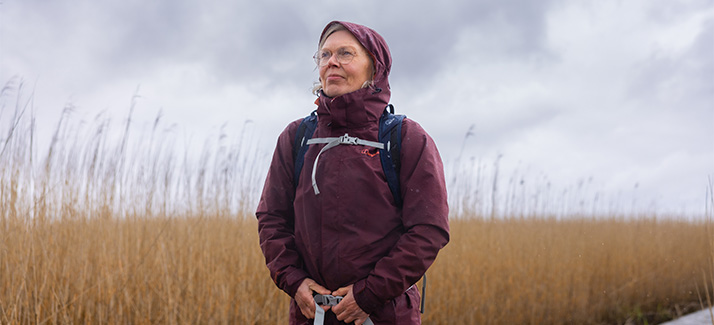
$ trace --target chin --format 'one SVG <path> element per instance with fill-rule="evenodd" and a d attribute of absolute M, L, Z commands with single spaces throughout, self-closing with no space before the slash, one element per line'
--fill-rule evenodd
<path fill-rule="evenodd" d="M 354 91 L 354 90 L 343 89 L 342 87 L 328 87 L 327 89 L 323 89 L 323 91 L 327 96 L 331 97 L 335 97 Z"/>
<path fill-rule="evenodd" d="M 323 89 L 323 92 L 329 97 L 336 97 L 343 94 L 344 93 L 340 91 L 335 89 Z"/>

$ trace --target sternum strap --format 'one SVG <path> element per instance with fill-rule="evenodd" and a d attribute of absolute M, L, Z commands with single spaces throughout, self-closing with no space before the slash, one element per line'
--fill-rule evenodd
<path fill-rule="evenodd" d="M 322 153 L 334 147 L 342 144 L 349 145 L 362 145 L 381 149 L 385 148 L 384 144 L 380 142 L 371 141 L 360 139 L 356 137 L 351 137 L 346 133 L 345 135 L 338 137 L 319 138 L 309 139 L 306 145 L 326 143 L 327 145 L 322 148 L 316 157 L 313 166 L 311 178 L 312 178 L 312 185 L 316 195 L 320 194 L 316 181 L 316 172 L 319 159 Z"/>

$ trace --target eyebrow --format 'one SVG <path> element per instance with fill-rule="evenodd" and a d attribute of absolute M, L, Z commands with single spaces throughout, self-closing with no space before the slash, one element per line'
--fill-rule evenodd
<path fill-rule="evenodd" d="M 340 46 L 335 49 L 336 50 L 348 49 L 351 50 L 356 53 L 357 52 L 360 50 L 358 48 L 351 45 L 346 45 L 344 46 Z M 332 49 L 327 48 L 323 46 L 324 47 L 319 50 L 327 50 L 325 49 L 332 51 Z"/>

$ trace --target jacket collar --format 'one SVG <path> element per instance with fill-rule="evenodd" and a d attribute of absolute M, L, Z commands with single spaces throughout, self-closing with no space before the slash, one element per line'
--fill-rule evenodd
<path fill-rule="evenodd" d="M 388 87 L 384 88 L 374 88 L 370 87 L 360 89 L 356 91 L 332 98 L 321 92 L 316 102 L 318 106 L 317 111 L 321 123 L 331 124 L 332 127 L 340 127 L 353 128 L 362 127 L 378 121 L 385 109 L 389 101 L 390 95 L 390 91 Z"/>

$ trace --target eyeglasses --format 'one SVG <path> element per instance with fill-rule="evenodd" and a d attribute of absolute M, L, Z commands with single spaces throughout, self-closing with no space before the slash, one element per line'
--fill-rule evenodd
<path fill-rule="evenodd" d="M 339 64 L 345 65 L 349 64 L 354 58 L 357 55 L 349 49 L 345 48 L 339 48 L 335 54 L 336 59 Z M 319 67 L 326 66 L 333 54 L 330 50 L 321 50 L 317 51 L 313 57 L 316 63 Z"/>

